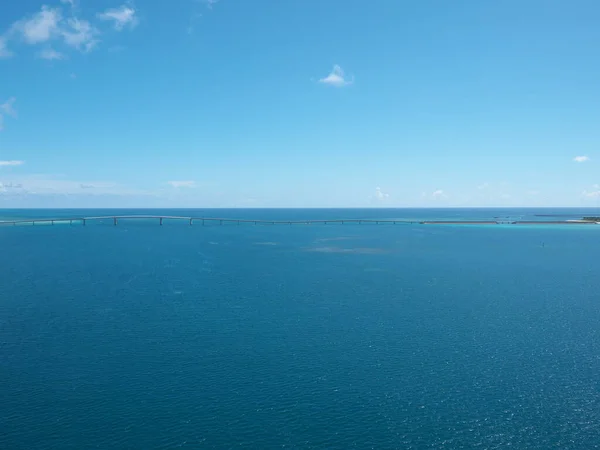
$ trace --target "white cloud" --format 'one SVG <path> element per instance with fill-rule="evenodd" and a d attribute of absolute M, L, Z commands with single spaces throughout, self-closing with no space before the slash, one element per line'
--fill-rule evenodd
<path fill-rule="evenodd" d="M 12 117 L 16 117 L 17 115 L 16 111 L 13 106 L 16 100 L 16 98 L 12 97 L 2 104 L 0 104 L 0 113 L 1 113 L 12 116 Z"/>
<path fill-rule="evenodd" d="M 134 28 L 138 23 L 138 19 L 136 16 L 136 10 L 129 4 L 125 4 L 120 7 L 109 9 L 102 13 L 97 14 L 97 17 L 101 20 L 109 21 L 113 21 L 114 28 L 119 31 L 123 30 L 127 26 Z"/>
<path fill-rule="evenodd" d="M 96 38 L 99 33 L 97 29 L 91 25 L 89 21 L 72 18 L 66 22 L 66 27 L 61 30 L 61 35 L 67 45 L 77 49 L 83 52 L 90 52 L 98 43 L 100 41 Z"/>
<path fill-rule="evenodd" d="M 478 190 L 484 190 L 490 187 L 490 184 L 486 182 L 478 186 L 477 187 Z"/>
<path fill-rule="evenodd" d="M 46 42 L 57 36 L 59 31 L 59 23 L 62 19 L 60 9 L 56 8 L 50 8 L 46 6 L 42 6 L 41 11 L 35 14 L 28 19 L 23 19 L 14 23 L 10 30 L 14 33 L 18 33 L 28 44 L 36 44 Z"/>
<path fill-rule="evenodd" d="M 16 37 L 20 38 L 30 45 L 34 45 L 41 44 L 57 40 L 62 40 L 66 45 L 77 49 L 83 52 L 90 51 L 99 42 L 97 38 L 99 32 L 90 22 L 73 17 L 66 19 L 63 18 L 60 8 L 50 8 L 47 6 L 43 6 L 39 12 L 28 18 L 22 19 L 14 23 L 7 34 L 12 38 Z M 47 59 L 56 59 L 59 53 L 55 52 L 52 57 Z M 74 6 L 76 2 L 68 1 L 62 3 L 68 3 Z M 45 53 L 51 55 L 47 50 L 38 54 L 38 56 Z"/>
<path fill-rule="evenodd" d="M 66 58 L 65 55 L 50 48 L 46 49 L 45 49 L 38 53 L 38 56 L 43 59 L 50 60 L 62 60 Z"/>
<path fill-rule="evenodd" d="M 370 199 L 373 204 L 383 204 L 387 203 L 390 198 L 390 195 L 382 190 L 380 187 L 377 187 L 374 192 Z"/>
<path fill-rule="evenodd" d="M 18 160 L 0 160 L 0 167 L 13 166 L 19 166 L 24 164 L 24 161 Z"/>
<path fill-rule="evenodd" d="M 573 160 L 574 162 L 581 163 L 589 161 L 591 159 L 587 156 L 576 156 Z"/>
<path fill-rule="evenodd" d="M 10 182 L 6 183 L 0 182 L 0 193 L 8 192 L 10 190 L 19 190 L 23 188 L 22 184 L 14 183 Z"/>
<path fill-rule="evenodd" d="M 12 176 L 4 175 L 2 182 L 5 188 L 13 188 L 12 192 L 16 194 L 41 195 L 50 195 L 54 194 L 65 195 L 141 195 L 146 194 L 146 191 L 128 188 L 128 187 L 111 182 L 97 181 L 85 181 L 69 180 L 49 175 L 38 175 Z"/>
<path fill-rule="evenodd" d="M 96 182 L 94 183 L 80 183 L 79 186 L 80 189 L 93 189 L 97 190 L 102 189 L 111 189 L 117 186 L 115 183 L 101 182 Z"/>
<path fill-rule="evenodd" d="M 345 74 L 342 68 L 338 65 L 334 65 L 331 73 L 326 77 L 318 80 L 319 82 L 325 84 L 336 87 L 343 87 L 349 85 L 353 83 L 354 79 L 346 79 Z"/>
<path fill-rule="evenodd" d="M 0 59 L 6 58 L 10 58 L 14 54 L 12 52 L 8 50 L 7 45 L 6 39 L 2 37 L 0 37 Z"/>
<path fill-rule="evenodd" d="M 589 191 L 585 190 L 581 194 L 585 197 L 592 198 L 596 198 L 600 197 L 600 190 Z"/>
<path fill-rule="evenodd" d="M 169 181 L 166 183 L 175 188 L 191 188 L 196 187 L 196 185 L 195 181 L 187 180 L 189 181 Z"/>
<path fill-rule="evenodd" d="M 13 106 L 16 100 L 13 96 L 5 102 L 0 105 L 0 132 L 3 128 L 4 122 L 4 117 L 7 115 L 16 119 L 17 113 Z"/>
<path fill-rule="evenodd" d="M 385 200 L 389 198 L 389 194 L 383 192 L 380 187 L 377 187 L 375 191 L 374 198 L 379 201 L 381 201 Z"/>
<path fill-rule="evenodd" d="M 71 6 L 71 11 L 68 18 L 64 16 L 61 7 L 42 6 L 37 12 L 14 22 L 5 33 L 0 33 L 0 59 L 13 56 L 13 52 L 9 50 L 8 46 L 11 41 L 17 41 L 36 46 L 40 45 L 44 48 L 35 54 L 40 58 L 50 60 L 66 59 L 64 51 L 59 48 L 55 50 L 58 44 L 65 45 L 85 53 L 95 48 L 100 41 L 99 37 L 101 33 L 92 22 L 80 18 L 75 15 L 79 0 L 59 0 L 62 4 Z M 137 12 L 130 1 L 120 7 L 106 10 L 102 13 L 97 14 L 97 20 L 111 21 L 116 30 L 120 31 L 126 27 L 133 28 L 138 24 Z M 209 5 L 215 4 L 212 0 Z M 52 49 L 48 45 L 52 43 Z"/>
<path fill-rule="evenodd" d="M 421 196 L 420 196 L 422 200 L 427 202 L 444 200 L 448 198 L 448 196 L 445 191 L 441 189 L 438 189 L 431 192 L 432 191 L 425 191 L 421 192 Z"/>
<path fill-rule="evenodd" d="M 591 198 L 600 198 L 600 184 L 595 184 L 591 186 L 591 190 L 585 190 L 580 194 L 584 197 Z"/>

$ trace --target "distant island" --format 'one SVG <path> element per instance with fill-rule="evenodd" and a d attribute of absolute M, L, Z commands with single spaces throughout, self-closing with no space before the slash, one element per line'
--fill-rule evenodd
<path fill-rule="evenodd" d="M 583 219 L 581 219 L 585 221 L 600 222 L 600 216 L 591 216 L 587 217 L 583 217 Z"/>

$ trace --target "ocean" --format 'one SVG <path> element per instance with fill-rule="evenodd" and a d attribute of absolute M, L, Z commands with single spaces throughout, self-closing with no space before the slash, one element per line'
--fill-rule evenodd
<path fill-rule="evenodd" d="M 373 449 L 600 449 L 600 279 L 598 275 L 600 225 L 414 225 L 406 224 L 222 225 L 166 221 L 163 226 L 151 219 L 81 224 L 0 226 L 0 450 L 61 449 Z M 363 210 L 132 210 L 128 211 L 0 210 L 0 219 L 141 214 L 155 214 L 281 220 L 364 218 L 369 219 L 559 220 L 599 214 L 586 209 L 479 209 L 399 210 L 367 209 Z"/>

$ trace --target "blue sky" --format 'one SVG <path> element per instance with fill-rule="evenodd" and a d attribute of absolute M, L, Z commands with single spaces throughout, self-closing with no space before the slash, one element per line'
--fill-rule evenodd
<path fill-rule="evenodd" d="M 136 0 L 20 0 L 0 3 L 0 207 L 231 207 L 598 206 L 600 202 L 600 3 L 596 0 L 465 0 L 457 1 L 343 0 L 263 1 L 237 0 Z"/>

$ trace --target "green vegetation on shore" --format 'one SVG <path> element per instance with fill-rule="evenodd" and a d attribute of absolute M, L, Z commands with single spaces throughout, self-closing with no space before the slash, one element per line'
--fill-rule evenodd
<path fill-rule="evenodd" d="M 582 221 L 583 220 L 587 221 L 600 222 L 600 216 L 590 216 L 586 217 L 583 217 Z"/>

